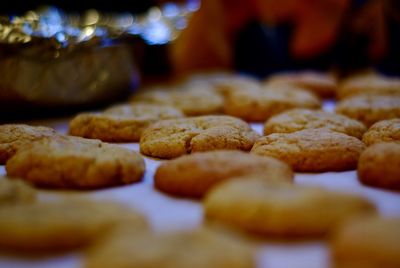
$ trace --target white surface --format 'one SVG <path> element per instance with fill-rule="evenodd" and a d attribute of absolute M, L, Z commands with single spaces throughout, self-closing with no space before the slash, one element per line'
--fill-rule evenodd
<path fill-rule="evenodd" d="M 155 230 L 160 231 L 189 229 L 200 225 L 202 221 L 202 208 L 200 202 L 186 199 L 172 198 L 153 189 L 153 175 L 160 162 L 146 157 L 146 172 L 143 182 L 121 187 L 116 187 L 109 189 L 83 192 L 65 191 L 40 191 L 40 199 L 52 199 L 67 195 L 84 196 L 96 199 L 108 199 L 117 201 L 133 207 L 144 213 Z M 257 257 L 259 268 L 324 268 L 329 267 L 329 249 L 325 241 L 283 242 L 273 242 L 261 240 Z M 355 170 L 346 172 L 333 172 L 317 174 L 296 174 L 295 182 L 300 184 L 319 185 L 326 188 L 356 193 L 365 196 L 375 203 L 383 215 L 400 215 L 400 194 L 393 192 L 370 188 L 360 185 Z M 48 268 L 52 267 L 73 268 L 80 266 L 80 256 L 78 252 L 64 255 L 47 258 L 27 258 L 12 256 L 0 256 L 0 268 Z M 62 120 L 29 122 L 31 124 L 52 126 L 61 133 L 65 133 L 67 129 L 67 118 Z M 132 150 L 138 151 L 138 144 L 120 144 Z M 260 133 L 262 129 L 261 124 L 253 124 L 254 129 Z M 5 174 L 4 166 L 0 166 L 0 174 Z"/>

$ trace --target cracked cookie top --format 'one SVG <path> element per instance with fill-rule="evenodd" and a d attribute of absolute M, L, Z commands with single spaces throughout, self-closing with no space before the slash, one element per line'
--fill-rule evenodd
<path fill-rule="evenodd" d="M 240 119 L 229 116 L 201 116 L 187 118 L 166 120 L 160 121 L 152 125 L 143 132 L 140 141 L 140 152 L 146 155 L 159 158 L 173 158 L 193 152 L 219 150 L 223 149 L 250 150 L 255 141 L 260 136 L 254 132 L 248 124 Z"/>

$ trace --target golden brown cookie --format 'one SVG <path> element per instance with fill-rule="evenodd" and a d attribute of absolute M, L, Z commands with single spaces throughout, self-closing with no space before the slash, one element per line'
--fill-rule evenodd
<path fill-rule="evenodd" d="M 301 71 L 303 72 L 284 73 L 280 73 L 271 75 L 266 81 L 266 85 L 272 86 L 277 85 L 283 85 L 294 86 L 306 89 L 323 98 L 329 98 L 335 96 L 337 88 L 337 82 L 334 76 L 324 73 L 312 71 Z"/>
<path fill-rule="evenodd" d="M 265 124 L 264 127 L 264 134 L 267 135 L 273 133 L 290 133 L 301 130 L 308 129 L 316 129 L 321 128 L 346 134 L 361 139 L 362 135 L 366 131 L 366 127 L 360 122 L 342 115 L 327 112 L 320 110 L 297 109 L 293 109 L 271 117 Z"/>
<path fill-rule="evenodd" d="M 337 94 L 338 99 L 342 99 L 351 97 L 357 95 L 387 95 L 400 96 L 400 79 L 383 76 L 375 73 L 371 73 L 373 74 L 359 75 L 348 78 L 340 84 L 338 89 Z"/>
<path fill-rule="evenodd" d="M 192 231 L 163 233 L 141 233 L 125 231 L 109 237 L 100 244 L 90 250 L 85 258 L 84 267 L 89 268 L 107 268 L 111 267 L 115 268 L 138 267 L 177 268 L 250 268 L 255 267 L 255 262 L 254 255 L 249 246 L 237 238 L 213 231 L 207 230 L 196 230 Z"/>
<path fill-rule="evenodd" d="M 151 124 L 159 120 L 183 117 L 183 113 L 179 110 L 170 106 L 155 104 L 138 104 L 126 105 L 118 105 L 110 108 L 101 113 L 81 113 L 71 120 L 69 126 L 69 134 L 82 137 L 97 139 L 110 142 L 132 142 L 139 141 L 141 133 Z"/>
<path fill-rule="evenodd" d="M 395 142 L 400 143 L 400 118 L 396 119 L 392 119 L 380 121 L 371 126 L 366 133 L 365 132 L 362 138 L 363 142 L 368 146 L 380 142 Z"/>
<path fill-rule="evenodd" d="M 54 138 L 44 138 L 31 144 L 30 146 L 20 150 L 7 162 L 6 167 L 7 175 L 14 177 L 19 177 L 40 187 L 57 188 L 85 189 L 96 188 L 126 184 L 140 181 L 144 172 L 145 167 L 143 158 L 137 153 L 116 145 L 107 144 L 97 140 L 92 140 L 76 137 L 69 136 Z"/>
<path fill-rule="evenodd" d="M 75 248 L 87 245 L 100 238 L 114 227 L 120 224 L 129 224 L 134 228 L 147 229 L 147 223 L 143 216 L 131 209 L 107 202 L 92 202 L 81 200 L 65 200 L 63 201 L 54 201 L 47 203 L 41 203 L 23 204 L 12 206 L 0 206 L 0 248 L 9 251 L 55 251 Z"/>
<path fill-rule="evenodd" d="M 367 185 L 395 190 L 400 190 L 400 144 L 391 142 L 377 143 L 367 148 L 361 155 L 358 164 L 358 177 L 361 182 Z"/>
<path fill-rule="evenodd" d="M 400 96 L 380 95 L 356 95 L 356 96 L 344 99 L 337 104 L 336 108 L 336 112 L 347 116 L 354 119 L 358 120 L 362 122 L 368 127 L 377 122 L 383 120 L 396 118 L 400 118 Z"/>
<path fill-rule="evenodd" d="M 21 180 L 13 178 L 13 179 L 1 176 L 0 177 L 0 205 L 5 205 L 25 203 L 33 203 L 36 199 L 36 191 L 29 185 L 25 182 Z"/>
<path fill-rule="evenodd" d="M 238 117 L 248 121 L 264 121 L 274 115 L 293 108 L 303 108 L 316 109 L 321 107 L 320 100 L 313 94 L 305 90 L 295 88 L 279 87 L 266 87 L 259 89 L 250 87 L 246 90 L 242 90 L 234 91 L 226 97 L 224 109 L 226 114 Z"/>
<path fill-rule="evenodd" d="M 229 116 L 202 116 L 200 117 L 194 117 L 159 121 L 146 129 L 141 136 L 140 145 L 140 151 L 146 155 L 159 158 L 173 158 L 182 155 L 194 152 L 218 150 L 225 149 L 250 150 L 253 144 L 259 135 L 255 133 L 247 123 L 237 118 Z"/>
<path fill-rule="evenodd" d="M 345 223 L 336 231 L 332 237 L 331 242 L 332 253 L 335 267 L 339 268 L 343 267 L 350 268 L 395 268 L 400 267 L 400 218 L 363 217 L 361 217 Z"/>
<path fill-rule="evenodd" d="M 204 83 L 200 84 L 195 84 L 188 86 L 178 86 L 170 88 L 166 87 L 162 88 L 150 89 L 143 90 L 132 97 L 132 102 L 142 102 L 157 104 L 169 105 L 181 110 L 188 116 L 193 116 L 213 114 L 218 114 L 222 112 L 224 100 L 221 95 L 214 90 L 210 85 Z"/>
<path fill-rule="evenodd" d="M 158 168 L 154 177 L 155 187 L 160 190 L 167 193 L 180 196 L 199 198 L 203 196 L 208 190 L 221 181 L 226 180 L 234 176 L 257 173 L 267 181 L 280 181 L 290 183 L 293 178 L 293 173 L 290 167 L 286 164 L 274 158 L 254 155 L 239 151 L 227 151 L 226 150 L 211 152 L 201 152 L 190 155 L 184 155 L 178 158 L 162 163 Z"/>
<path fill-rule="evenodd" d="M 291 133 L 275 133 L 258 139 L 252 148 L 251 152 L 256 154 L 275 157 L 291 165 L 295 171 L 304 172 L 314 172 L 337 171 L 356 169 L 358 159 L 365 146 L 359 139 L 345 134 L 322 129 L 308 129 Z"/>
<path fill-rule="evenodd" d="M 49 137 L 57 135 L 56 131 L 51 128 L 39 126 L 33 126 L 22 124 L 5 124 L 0 126 L 0 164 L 5 164 L 6 162 L 18 149 L 31 142 L 45 137 Z"/>
<path fill-rule="evenodd" d="M 375 209 L 372 203 L 361 197 L 349 194 L 325 190 L 321 188 L 286 184 L 270 184 L 262 180 L 238 179 L 226 181 L 218 185 L 209 192 L 204 199 L 205 215 L 208 220 L 220 222 L 256 234 L 275 236 L 296 236 L 301 237 L 326 235 L 341 222 L 347 218 L 363 213 L 374 213 Z"/>

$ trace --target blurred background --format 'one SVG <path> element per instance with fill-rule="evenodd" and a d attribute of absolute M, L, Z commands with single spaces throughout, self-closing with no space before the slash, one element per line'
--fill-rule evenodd
<path fill-rule="evenodd" d="M 192 73 L 213 70 L 235 71 L 262 79 L 273 73 L 308 69 L 332 72 L 340 78 L 365 69 L 374 69 L 384 74 L 400 76 L 400 1 L 386 0 L 197 0 L 168 1 L 164 0 L 128 1 L 24 1 L 14 0 L 0 6 L 0 13 L 3 23 L 0 29 L 0 71 L 4 81 L 0 83 L 0 102 L 7 111 L 19 102 L 37 105 L 43 110 L 43 106 L 60 106 L 70 107 L 72 103 L 79 109 L 89 103 L 107 103 L 132 91 L 118 88 L 133 89 L 138 85 L 175 79 Z M 101 36 L 102 42 L 90 48 L 91 54 L 79 50 L 79 46 L 69 45 L 63 40 L 57 43 L 52 60 L 42 59 L 48 48 L 39 42 L 40 49 L 30 50 L 29 41 L 15 48 L 8 43 L 11 37 L 6 24 L 42 5 L 53 6 L 68 14 L 80 14 L 86 17 L 90 8 L 99 11 L 91 14 L 111 14 L 132 19 L 129 25 L 124 25 L 121 31 L 130 34 L 129 39 L 123 34 L 115 38 L 115 31 L 107 37 Z M 99 99 L 94 99 L 91 95 L 73 102 L 51 101 L 43 102 L 43 96 L 56 87 L 61 88 L 67 84 L 68 75 L 63 75 L 72 58 L 76 67 L 72 76 L 78 77 L 73 93 L 65 86 L 65 100 L 82 92 L 115 92 L 114 96 L 101 95 Z M 100 47 L 104 48 L 108 37 L 124 44 L 124 52 L 99 51 Z M 82 33 L 90 32 L 94 38 L 99 29 L 95 24 L 81 26 Z M 59 40 L 59 34 L 53 31 L 51 38 Z M 129 77 L 121 77 L 124 72 L 133 74 Z M 113 80 L 112 72 L 120 76 Z M 100 69 L 108 63 L 115 65 Z M 37 83 L 36 79 L 48 79 Z M 37 96 L 29 96 L 36 90 Z"/>

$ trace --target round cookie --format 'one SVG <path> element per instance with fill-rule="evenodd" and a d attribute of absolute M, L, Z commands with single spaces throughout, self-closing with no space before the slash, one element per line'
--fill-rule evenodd
<path fill-rule="evenodd" d="M 120 224 L 127 224 L 134 228 L 143 230 L 147 228 L 147 223 L 143 216 L 132 210 L 112 203 L 102 202 L 92 202 L 81 200 L 65 200 L 45 203 L 22 204 L 17 206 L 0 206 L 0 248 L 9 251 L 52 251 L 72 249 L 90 244 L 105 234 L 113 228 Z"/>
<path fill-rule="evenodd" d="M 391 142 L 377 143 L 367 148 L 361 155 L 358 164 L 358 179 L 363 183 L 367 185 L 394 190 L 400 190 L 400 144 Z"/>
<path fill-rule="evenodd" d="M 146 155 L 159 158 L 173 158 L 182 155 L 194 152 L 228 149 L 246 150 L 250 150 L 255 141 L 260 136 L 254 132 L 248 124 L 240 119 L 228 116 L 202 116 L 200 117 L 192 117 L 188 118 L 164 120 L 155 123 L 146 129 L 143 133 L 140 140 L 140 152 Z"/>
<path fill-rule="evenodd" d="M 337 88 L 337 82 L 334 76 L 328 74 L 312 71 L 301 71 L 303 72 L 284 73 L 280 73 L 271 75 L 266 81 L 266 85 L 270 86 L 283 85 L 294 86 L 302 88 L 308 90 L 313 93 L 323 98 L 329 98 L 335 96 Z"/>
<path fill-rule="evenodd" d="M 361 197 L 344 193 L 328 191 L 321 188 L 286 184 L 269 184 L 261 180 L 239 179 L 224 182 L 218 185 L 207 194 L 204 200 L 205 215 L 208 220 L 221 222 L 245 231 L 261 235 L 291 237 L 306 237 L 326 235 L 345 219 L 364 213 L 375 213 L 375 208 L 369 201 Z"/>
<path fill-rule="evenodd" d="M 25 203 L 30 203 L 35 202 L 36 198 L 36 191 L 26 183 L 23 181 L 0 176 L 0 205 L 5 205 Z"/>
<path fill-rule="evenodd" d="M 331 242 L 332 253 L 334 261 L 335 267 L 364 268 L 378 268 L 382 267 L 389 268 L 393 268 L 400 267 L 400 227 L 400 218 L 363 217 L 361 217 L 347 222 L 336 231 L 332 237 Z"/>
<path fill-rule="evenodd" d="M 380 121 L 371 126 L 366 133 L 365 132 L 362 138 L 363 142 L 368 146 L 380 142 L 395 142 L 400 143 L 400 118 L 392 119 Z"/>
<path fill-rule="evenodd" d="M 213 114 L 218 114 L 222 112 L 224 100 L 221 95 L 214 90 L 210 85 L 204 83 L 200 84 L 194 84 L 190 86 L 180 86 L 172 88 L 148 89 L 140 92 L 133 96 L 132 102 L 142 102 L 157 104 L 169 105 L 179 109 L 188 116 L 193 116 Z"/>
<path fill-rule="evenodd" d="M 229 179 L 234 176 L 257 173 L 267 181 L 285 182 L 290 183 L 293 179 L 293 173 L 290 167 L 286 164 L 274 158 L 254 155 L 239 151 L 223 151 L 205 152 L 201 152 L 190 155 L 184 155 L 178 158 L 162 163 L 158 168 L 155 174 L 154 179 L 155 187 L 162 191 L 173 195 L 198 198 L 202 197 L 208 190 L 221 181 Z"/>
<path fill-rule="evenodd" d="M 307 91 L 298 88 L 278 87 L 265 87 L 260 89 L 254 88 L 249 88 L 246 90 L 242 90 L 234 91 L 226 97 L 224 109 L 226 114 L 238 117 L 248 121 L 264 121 L 274 115 L 293 108 L 303 108 L 316 109 L 321 107 L 321 102 L 315 95 Z"/>
<path fill-rule="evenodd" d="M 327 112 L 320 110 L 293 109 L 271 117 L 265 124 L 264 127 L 264 134 L 267 135 L 273 133 L 290 133 L 306 129 L 314 129 L 321 128 L 346 134 L 361 139 L 362 135 L 366 131 L 366 127 L 360 122 L 342 115 Z"/>
<path fill-rule="evenodd" d="M 336 107 L 336 112 L 357 120 L 361 121 L 368 127 L 377 122 L 383 120 L 396 118 L 400 118 L 400 96 L 380 95 L 358 95 L 345 99 L 339 102 Z"/>
<path fill-rule="evenodd" d="M 295 171 L 304 172 L 314 172 L 337 171 L 356 169 L 358 159 L 365 146 L 359 139 L 345 134 L 331 131 L 324 129 L 307 129 L 291 133 L 276 133 L 265 136 L 256 141 L 251 151 L 256 154 L 275 157 L 289 164 Z"/>
<path fill-rule="evenodd" d="M 255 267 L 254 255 L 249 246 L 232 236 L 203 229 L 189 232 L 151 233 L 124 232 L 111 236 L 100 244 L 90 250 L 85 257 L 84 267 L 89 268 L 106 268 L 111 267 L 115 268 L 138 267 L 179 268 L 248 268 Z"/>
<path fill-rule="evenodd" d="M 40 139 L 44 137 L 49 137 L 57 135 L 56 131 L 51 128 L 39 126 L 33 126 L 22 124 L 5 124 L 0 126 L 0 164 L 5 164 L 8 159 L 13 156 L 18 149 L 33 141 Z"/>
<path fill-rule="evenodd" d="M 101 113 L 83 113 L 78 115 L 70 121 L 69 128 L 69 134 L 82 137 L 97 139 L 110 142 L 132 142 L 139 141 L 141 133 L 151 124 L 159 120 L 183 117 L 183 113 L 179 110 L 170 106 L 155 104 L 133 104 L 129 105 L 118 105 L 110 108 Z"/>
<path fill-rule="evenodd" d="M 337 94 L 338 99 L 343 99 L 351 97 L 357 95 L 387 95 L 400 96 L 400 79 L 396 78 L 386 77 L 381 75 L 375 74 L 368 74 L 366 75 L 360 75 L 353 77 L 348 78 L 338 87 Z"/>
<path fill-rule="evenodd" d="M 7 174 L 12 177 L 19 177 L 40 187 L 55 188 L 88 189 L 126 184 L 140 181 L 144 172 L 145 167 L 143 158 L 137 153 L 116 145 L 107 144 L 97 140 L 92 140 L 76 137 L 63 136 L 56 138 L 44 138 L 31 144 L 30 146 L 20 150 L 7 162 L 6 167 Z"/>

